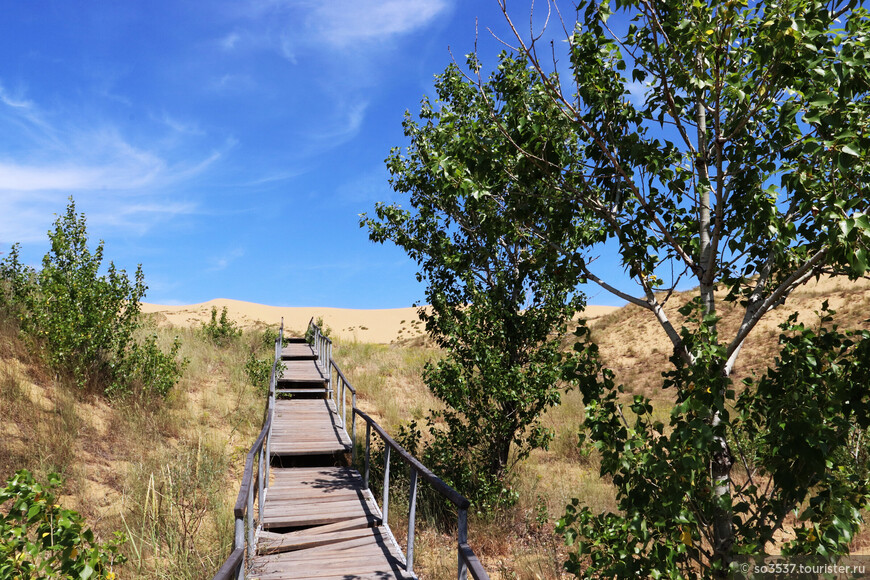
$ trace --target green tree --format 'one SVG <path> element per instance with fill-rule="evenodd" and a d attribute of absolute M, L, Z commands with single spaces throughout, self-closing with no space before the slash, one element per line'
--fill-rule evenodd
<path fill-rule="evenodd" d="M 0 275 L 4 281 L 0 303 L 18 316 L 22 330 L 40 346 L 48 363 L 59 374 L 71 377 L 77 386 L 113 393 L 138 391 L 165 395 L 180 378 L 185 363 L 176 361 L 180 345 L 177 339 L 168 353 L 161 352 L 156 343 L 156 335 L 137 340 L 137 334 L 140 329 L 140 301 L 146 290 L 141 265 L 137 267 L 133 281 L 111 261 L 102 275 L 104 243 L 100 242 L 93 252 L 89 249 L 85 215 L 76 213 L 74 202 L 71 197 L 65 213 L 56 220 L 54 231 L 49 231 L 50 249 L 42 259 L 42 268 L 38 271 L 21 264 L 17 244 L 0 265 Z"/>
<path fill-rule="evenodd" d="M 228 308 L 223 306 L 219 318 L 217 306 L 213 306 L 211 310 L 211 317 L 209 323 L 202 323 L 201 329 L 207 339 L 217 346 L 224 346 L 241 336 L 242 331 L 228 315 Z"/>
<path fill-rule="evenodd" d="M 9 508 L 6 515 L 0 514 L 0 577 L 25 579 L 50 578 L 69 578 L 111 580 L 116 578 L 114 568 L 124 563 L 126 558 L 117 552 L 119 547 L 127 538 L 118 532 L 111 541 L 104 543 L 97 541 L 92 530 L 85 527 L 84 519 L 75 511 L 62 508 L 56 501 L 52 489 L 62 484 L 58 474 L 50 474 L 48 487 L 36 482 L 28 471 L 20 470 L 0 490 L 0 504 Z"/>
<path fill-rule="evenodd" d="M 773 398 L 749 396 L 741 412 L 734 413 L 735 393 L 729 377 L 743 345 L 760 320 L 802 284 L 821 275 L 864 276 L 868 268 L 868 124 L 870 120 L 867 11 L 854 1 L 789 0 L 773 3 L 619 0 L 615 3 L 579 2 L 576 24 L 569 24 L 557 10 L 548 15 L 564 29 L 567 65 L 561 64 L 554 44 L 541 51 L 550 31 L 521 35 L 501 2 L 515 44 L 486 79 L 477 55 L 469 56 L 467 72 L 452 64 L 438 80 L 439 103 L 423 102 L 419 123 L 408 118 L 405 131 L 411 142 L 399 171 L 410 180 L 467 193 L 512 217 L 516 236 L 552 249 L 580 272 L 576 282 L 588 282 L 648 311 L 673 344 L 673 368 L 664 377 L 663 388 L 674 389 L 676 402 L 668 426 L 652 421 L 652 402 L 638 396 L 628 402 L 610 372 L 599 364 L 593 344 L 580 343 L 587 357 L 573 361 L 569 371 L 581 385 L 587 406 L 584 434 L 603 452 L 602 475 L 614 478 L 621 513 L 596 516 L 574 505 L 562 525 L 568 539 L 579 538 L 583 555 L 573 557 L 568 569 L 582 574 L 581 560 L 592 563 L 588 573 L 609 576 L 723 574 L 735 554 L 766 549 L 772 531 L 816 491 L 814 486 L 797 485 L 785 512 L 764 507 L 794 482 L 775 480 L 779 490 L 755 493 L 743 475 L 733 481 L 733 464 L 750 465 L 736 444 L 753 410 L 765 417 Z M 716 305 L 722 300 L 742 309 L 742 322 L 732 335 L 720 334 Z M 631 282 L 606 277 L 595 260 L 606 246 L 614 249 Z M 785 453 L 795 441 L 766 424 L 764 443 Z M 670 300 L 674 290 L 694 284 L 698 297 L 681 311 Z M 868 496 L 857 481 L 850 481 L 849 506 L 860 507 Z M 815 463 L 812 481 L 820 481 L 843 465 Z M 833 375 L 808 375 L 822 397 Z M 535 188 L 503 187 L 503 182 L 521 183 L 534 175 Z M 633 409 L 637 420 L 626 419 L 623 407 Z M 815 522 L 812 511 L 796 514 Z M 612 554 L 627 556 L 622 564 Z"/>
<path fill-rule="evenodd" d="M 409 194 L 413 211 L 380 204 L 376 207 L 377 219 L 363 219 L 372 239 L 379 242 L 391 241 L 404 249 L 420 265 L 419 279 L 427 281 L 426 298 L 429 306 L 418 311 L 430 336 L 445 350 L 445 357 L 424 369 L 424 380 L 431 391 L 447 405 L 444 410 L 428 418 L 432 442 L 423 453 L 425 459 L 457 488 L 483 503 L 498 502 L 512 461 L 527 456 L 532 448 L 546 447 L 552 435 L 539 424 L 540 413 L 560 401 L 560 338 L 569 319 L 582 303 L 582 296 L 573 292 L 575 270 L 548 245 L 518 234 L 514 226 L 516 210 L 502 211 L 493 198 L 454 185 L 450 179 L 430 179 L 419 170 L 424 160 L 416 158 L 405 159 L 395 150 L 388 161 L 395 190 Z M 519 184 L 505 178 L 498 187 L 535 189 L 534 176 Z M 442 130 L 438 137 L 450 141 L 450 130 Z M 409 120 L 405 130 L 411 134 L 417 129 Z"/>

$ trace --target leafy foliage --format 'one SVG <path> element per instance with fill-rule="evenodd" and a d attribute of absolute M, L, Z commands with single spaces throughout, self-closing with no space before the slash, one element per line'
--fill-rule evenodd
<path fill-rule="evenodd" d="M 249 382 L 253 386 L 261 389 L 268 390 L 271 370 L 273 361 L 268 358 L 260 359 L 252 352 L 249 356 L 245 364 L 244 369 Z"/>
<path fill-rule="evenodd" d="M 227 307 L 223 307 L 218 318 L 218 308 L 213 306 L 211 310 L 211 317 L 208 323 L 202 323 L 202 332 L 214 345 L 221 346 L 241 336 L 242 330 L 229 318 Z"/>
<path fill-rule="evenodd" d="M 797 514 L 796 537 L 782 548 L 785 554 L 819 554 L 823 556 L 848 554 L 849 546 L 863 521 L 858 509 L 870 503 L 870 443 L 867 438 L 870 421 L 870 393 L 866 390 L 870 373 L 870 331 L 841 331 L 831 323 L 833 313 L 824 302 L 817 329 L 809 328 L 792 316 L 781 328 L 788 333 L 780 336 L 781 354 L 775 365 L 757 381 L 747 381 L 747 388 L 736 403 L 741 419 L 739 427 L 754 445 L 753 468 L 741 492 L 768 522 L 767 528 L 759 528 L 754 543 L 763 547 L 789 512 Z M 764 501 L 759 500 L 765 493 L 760 482 L 766 478 L 773 484 Z"/>
<path fill-rule="evenodd" d="M 595 514 L 574 499 L 560 523 L 560 530 L 577 548 L 566 565 L 569 571 L 582 576 L 696 578 L 727 570 L 713 555 L 713 514 L 725 501 L 734 515 L 734 554 L 764 554 L 788 519 L 797 536 L 783 546 L 783 553 L 833 556 L 848 553 L 849 545 L 863 522 L 859 510 L 870 503 L 867 429 L 870 424 L 870 396 L 867 392 L 869 332 L 843 332 L 827 327 L 831 320 L 826 304 L 817 331 L 796 322 L 796 315 L 782 325 L 781 355 L 759 381 L 749 380 L 738 398 L 726 377 L 711 376 L 703 364 L 722 355 L 714 351 L 699 353 L 696 365 L 674 365 L 662 387 L 676 389 L 676 405 L 671 409 L 669 425 L 654 420 L 652 401 L 636 395 L 628 405 L 621 387 L 614 384 L 612 372 L 600 367 L 591 344 L 587 368 L 581 369 L 583 397 L 589 401 L 583 433 L 601 456 L 601 472 L 611 477 L 617 490 L 620 514 Z M 745 471 L 734 478 L 734 497 L 716 493 L 710 480 L 709 450 L 717 437 L 727 437 L 741 456 Z M 724 420 L 716 425 L 709 422 L 709 408 L 717 406 Z M 716 396 L 724 388 L 724 399 Z"/>
<path fill-rule="evenodd" d="M 0 575 L 4 578 L 34 579 L 39 578 L 66 578 L 115 580 L 114 568 L 124 563 L 125 559 L 117 550 L 126 540 L 124 535 L 116 532 L 115 537 L 107 543 L 99 543 L 90 529 L 85 527 L 83 519 L 77 512 L 59 507 L 52 490 L 62 484 L 57 474 L 50 474 L 48 487 L 35 481 L 28 471 L 22 470 L 13 475 L 0 492 L 0 505 L 8 504 L 9 510 L 6 515 L 0 514 Z"/>
<path fill-rule="evenodd" d="M 325 325 L 324 321 L 322 317 L 319 316 L 314 319 L 314 324 L 320 329 L 321 335 L 327 338 L 331 336 L 332 331 L 331 327 Z M 314 331 L 310 325 L 306 329 L 304 337 L 307 342 L 313 343 L 314 338 Z"/>
<path fill-rule="evenodd" d="M 552 435 L 538 423 L 541 412 L 559 402 L 561 352 L 558 338 L 583 298 L 573 292 L 575 269 L 549 246 L 516 230 L 517 213 L 537 212 L 538 176 L 528 173 L 521 180 L 489 173 L 493 187 L 525 196 L 527 207 L 506 209 L 455 173 L 449 164 L 451 155 L 475 156 L 473 136 L 455 130 L 454 124 L 464 122 L 463 102 L 475 92 L 448 75 L 439 78 L 437 89 L 442 96 L 454 95 L 459 102 L 438 112 L 424 104 L 425 127 L 406 118 L 405 133 L 413 142 L 405 157 L 396 149 L 387 161 L 395 190 L 409 194 L 412 210 L 378 204 L 375 218 L 362 217 L 373 241 L 391 241 L 406 251 L 419 265 L 418 279 L 425 280 L 428 306 L 418 312 L 429 334 L 447 355 L 425 369 L 424 378 L 428 387 L 447 407 L 428 418 L 423 458 L 460 491 L 486 505 L 501 504 L 510 499 L 503 486 L 512 461 L 521 460 L 534 448 L 546 447 Z M 449 150 L 441 155 L 438 173 L 430 172 L 429 146 Z M 485 173 L 493 167 L 478 168 Z"/>
<path fill-rule="evenodd" d="M 140 345 L 134 337 L 140 328 L 140 301 L 147 289 L 140 265 L 132 282 L 124 270 L 118 270 L 110 261 L 106 274 L 100 274 L 103 261 L 103 242 L 99 243 L 94 253 L 89 250 L 85 216 L 77 213 L 71 198 L 65 214 L 56 220 L 54 230 L 49 232 L 51 246 L 38 271 L 21 264 L 17 244 L 0 265 L 0 273 L 4 281 L 2 305 L 18 315 L 22 331 L 40 346 L 49 364 L 57 373 L 70 376 L 78 387 L 118 394 L 136 391 L 165 395 L 180 378 L 185 363 L 176 361 L 179 347 L 177 340 L 169 353 L 164 353 L 156 346 L 156 337 L 148 337 Z"/>
<path fill-rule="evenodd" d="M 781 401 L 766 395 L 781 380 L 775 372 L 749 390 L 738 415 L 729 375 L 746 340 L 766 314 L 786 301 L 795 288 L 824 274 L 856 278 L 867 274 L 870 225 L 867 191 L 870 180 L 870 70 L 867 66 L 870 23 L 866 9 L 856 1 L 789 0 L 777 3 L 733 1 L 618 2 L 579 1 L 574 25 L 562 21 L 568 53 L 546 62 L 540 45 L 553 34 L 534 31 L 525 39 L 499 2 L 515 35 L 515 50 L 503 53 L 487 78 L 478 55 L 468 55 L 467 72 L 452 64 L 438 79 L 436 103 L 424 99 L 418 121 L 406 118 L 405 131 L 412 145 L 388 160 L 398 191 L 409 191 L 418 217 L 397 208 L 379 208 L 379 218 L 407 229 L 398 243 L 422 264 L 429 247 L 469 271 L 480 248 L 466 246 L 453 255 L 454 239 L 483 235 L 492 220 L 507 227 L 500 235 L 530 245 L 532 276 L 549 277 L 573 271 L 575 284 L 589 282 L 648 311 L 673 343 L 673 369 L 664 376 L 663 387 L 677 392 L 669 426 L 653 422 L 650 402 L 642 398 L 629 402 L 590 344 L 581 343 L 567 375 L 580 383 L 588 409 L 585 435 L 602 453 L 602 477 L 611 477 L 620 492 L 620 514 L 594 515 L 577 505 L 568 509 L 563 529 L 581 548 L 568 565 L 575 574 L 678 576 L 724 575 L 734 554 L 769 549 L 769 530 L 782 526 L 782 506 L 799 506 L 748 486 L 734 466 L 802 451 L 772 421 Z M 841 549 L 855 531 L 853 513 L 867 503 L 856 476 L 849 476 L 841 505 L 821 500 L 834 525 L 810 518 L 814 530 L 801 538 L 829 537 L 828 554 Z M 842 379 L 805 372 L 807 382 L 796 390 L 816 403 L 815 419 L 836 428 L 814 444 L 862 430 L 856 414 L 842 415 L 836 388 L 820 386 Z M 830 485 L 815 465 L 806 481 L 780 479 L 781 487 L 812 503 L 818 485 Z M 800 349 L 817 348 L 816 361 L 837 357 L 837 340 L 804 339 L 783 352 L 783 359 L 798 359 Z M 687 324 L 676 326 L 672 292 L 691 283 L 699 289 Z M 730 337 L 719 333 L 716 303 L 724 299 L 743 308 L 742 322 Z M 597 259 L 601 251 L 614 252 L 631 282 L 607 277 Z M 843 453 L 829 457 L 828 470 L 858 474 Z M 740 450 L 747 437 L 770 445 Z"/>

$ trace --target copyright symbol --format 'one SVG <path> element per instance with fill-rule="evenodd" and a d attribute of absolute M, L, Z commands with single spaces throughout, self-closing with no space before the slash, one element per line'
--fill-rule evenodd
<path fill-rule="evenodd" d="M 748 574 L 750 570 L 750 564 L 748 563 L 743 563 L 740 565 L 741 571 L 744 574 Z"/>

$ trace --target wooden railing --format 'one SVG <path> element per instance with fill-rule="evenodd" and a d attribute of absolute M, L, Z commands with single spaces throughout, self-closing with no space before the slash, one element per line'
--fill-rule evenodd
<path fill-rule="evenodd" d="M 371 430 L 375 431 L 385 443 L 385 461 L 384 470 L 382 510 L 383 525 L 388 526 L 391 451 L 395 451 L 401 460 L 409 465 L 410 473 L 409 508 L 407 544 L 405 557 L 407 571 L 413 573 L 417 487 L 420 476 L 438 493 L 453 503 L 458 512 L 457 533 L 458 565 L 457 578 L 465 580 L 469 574 L 476 580 L 488 580 L 488 575 L 467 542 L 467 510 L 471 502 L 435 475 L 387 434 L 385 430 L 367 414 L 357 408 L 356 391 L 331 356 L 332 350 L 332 341 L 323 335 L 321 329 L 312 320 L 309 324 L 317 352 L 324 352 L 329 354 L 329 374 L 330 396 L 334 401 L 341 427 L 346 428 L 347 415 L 346 410 L 347 392 L 351 392 L 351 419 L 352 463 L 356 466 L 356 417 L 363 419 L 366 424 L 364 475 L 364 487 L 368 490 L 371 467 Z"/>
<path fill-rule="evenodd" d="M 467 512 L 471 502 L 434 474 L 388 435 L 384 429 L 368 415 L 357 408 L 356 391 L 332 358 L 332 341 L 324 335 L 313 319 L 308 323 L 312 347 L 318 356 L 318 364 L 328 380 L 328 398 L 334 402 L 339 424 L 346 432 L 347 414 L 347 393 L 351 394 L 351 424 L 352 462 L 356 466 L 356 417 L 360 417 L 366 425 L 363 486 L 368 490 L 371 467 L 371 432 L 375 432 L 384 443 L 385 460 L 383 485 L 382 516 L 383 525 L 388 526 L 391 452 L 395 452 L 410 468 L 410 483 L 407 545 L 405 557 L 407 572 L 413 573 L 417 489 L 420 477 L 436 491 L 456 507 L 458 516 L 457 526 L 458 580 L 467 580 L 469 574 L 475 580 L 490 580 L 488 575 L 468 543 Z M 274 413 L 278 366 L 283 345 L 283 319 L 275 346 L 275 356 L 270 377 L 269 393 L 261 432 L 247 456 L 242 482 L 234 510 L 235 522 L 234 550 L 212 580 L 243 580 L 248 560 L 254 556 L 256 549 L 256 533 L 261 523 L 255 520 L 254 499 L 258 500 L 258 514 L 262 514 L 264 501 L 268 491 L 271 430 Z M 255 456 L 257 459 L 257 486 L 253 485 Z"/>
<path fill-rule="evenodd" d="M 247 455 L 240 488 L 234 508 L 235 527 L 234 540 L 234 550 L 212 580 L 244 580 L 248 560 L 256 554 L 256 534 L 262 523 L 254 518 L 261 517 L 269 483 L 271 436 L 274 414 L 278 367 L 281 360 L 281 351 L 283 347 L 283 318 L 275 344 L 274 357 L 270 375 L 269 388 L 263 423 L 260 434 Z M 254 486 L 254 461 L 257 457 L 256 484 Z M 255 498 L 259 502 L 255 517 L 254 504 Z"/>
<path fill-rule="evenodd" d="M 458 517 L 457 528 L 458 570 L 457 577 L 461 580 L 465 580 L 470 572 L 474 580 L 488 580 L 488 576 L 468 543 L 467 512 L 471 502 L 434 474 L 387 434 L 385 430 L 364 412 L 354 406 L 353 411 L 353 423 L 358 415 L 366 424 L 364 471 L 363 478 L 364 489 L 368 489 L 371 470 L 371 434 L 374 430 L 384 443 L 384 471 L 382 487 L 383 492 L 382 507 L 382 519 L 384 526 L 388 525 L 390 480 L 390 464 L 392 451 L 395 451 L 399 458 L 410 467 L 410 479 L 407 544 L 406 555 L 406 571 L 413 573 L 416 505 L 418 482 L 421 477 L 440 495 L 451 502 L 457 509 Z"/>

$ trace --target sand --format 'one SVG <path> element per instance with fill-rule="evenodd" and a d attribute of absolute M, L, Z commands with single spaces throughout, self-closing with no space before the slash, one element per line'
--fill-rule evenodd
<path fill-rule="evenodd" d="M 382 343 L 386 344 L 399 340 L 413 338 L 422 334 L 422 326 L 419 321 L 416 308 L 378 309 L 369 310 L 314 307 L 279 307 L 229 299 L 217 299 L 199 304 L 171 306 L 146 303 L 141 304 L 144 313 L 157 313 L 161 322 L 177 326 L 197 326 L 209 320 L 213 306 L 220 312 L 226 306 L 229 318 L 244 328 L 265 325 L 279 325 L 283 316 L 285 330 L 295 334 L 303 334 L 311 318 L 322 317 L 325 326 L 331 329 L 331 335 L 341 340 L 356 340 L 361 342 Z M 619 309 L 611 306 L 587 306 L 585 318 L 593 319 Z"/>

